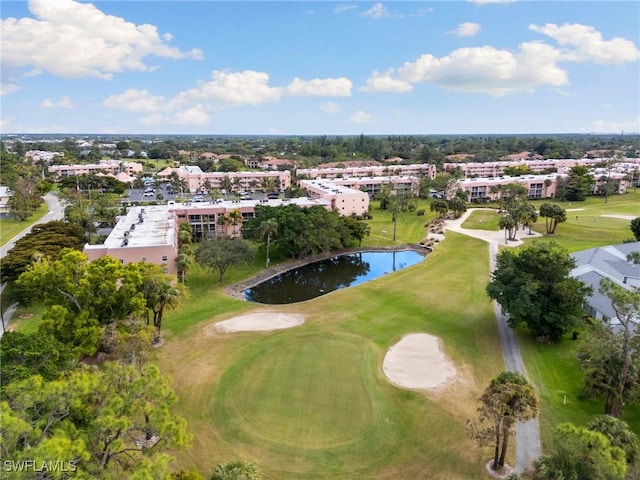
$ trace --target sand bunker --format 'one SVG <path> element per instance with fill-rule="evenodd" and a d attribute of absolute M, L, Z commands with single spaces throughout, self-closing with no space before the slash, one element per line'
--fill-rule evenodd
<path fill-rule="evenodd" d="M 297 314 L 290 314 L 266 311 L 235 317 L 215 324 L 216 330 L 224 332 L 259 331 L 266 331 L 283 329 L 295 327 L 303 324 L 305 320 L 304 316 Z"/>
<path fill-rule="evenodd" d="M 390 382 L 400 387 L 410 389 L 430 389 L 442 386 L 456 376 L 456 370 L 451 361 L 445 357 L 439 346 L 437 337 L 422 333 L 408 334 L 388 350 L 383 363 L 383 370 Z"/>

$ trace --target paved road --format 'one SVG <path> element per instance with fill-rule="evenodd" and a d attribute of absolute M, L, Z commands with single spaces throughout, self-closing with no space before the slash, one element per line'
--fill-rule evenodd
<path fill-rule="evenodd" d="M 64 210 L 56 194 L 49 192 L 44 197 L 44 199 L 48 205 L 49 211 L 41 218 L 15 236 L 8 242 L 0 248 L 0 258 L 6 257 L 7 252 L 14 247 L 16 242 L 30 232 L 33 225 L 45 223 L 56 220 L 62 220 L 64 217 Z"/>
<path fill-rule="evenodd" d="M 517 422 L 516 427 L 516 462 L 515 469 L 520 474 L 528 468 L 533 460 L 541 455 L 541 448 L 537 418 L 524 422 Z M 494 300 L 493 304 L 496 316 L 503 355 L 506 369 L 519 372 L 526 376 L 526 370 L 520 352 L 516 337 L 513 330 L 508 325 L 508 318 L 503 313 L 499 304 Z M 459 219 L 446 222 L 445 228 L 449 230 L 478 238 L 488 242 L 489 246 L 490 267 L 491 271 L 495 269 L 499 243 L 505 243 L 503 232 L 463 229 L 461 225 L 474 209 L 470 209 Z M 509 241 L 509 245 L 514 246 L 520 245 L 522 240 Z"/>
<path fill-rule="evenodd" d="M 45 195 L 44 199 L 48 205 L 49 211 L 40 219 L 23 230 L 0 248 L 0 258 L 3 258 L 15 245 L 18 240 L 28 234 L 33 226 L 34 225 L 45 223 L 56 220 L 62 220 L 64 217 L 64 210 L 56 194 L 50 192 Z M 7 310 L 2 312 L 2 318 L 5 328 L 8 326 L 10 320 L 17 307 L 17 304 L 13 304 L 7 308 Z M 0 298 L 1 296 L 5 285 L 1 283 L 0 288 Z M 1 326 L 0 329 L 0 338 L 4 332 Z"/>

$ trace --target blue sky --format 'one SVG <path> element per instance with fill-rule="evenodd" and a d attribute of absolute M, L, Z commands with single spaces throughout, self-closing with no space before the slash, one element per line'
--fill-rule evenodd
<path fill-rule="evenodd" d="M 297 135 L 411 134 L 610 133 L 640 133 L 640 4 L 636 1 L 513 1 L 490 0 L 429 2 L 197 1 L 100 1 L 52 0 L 2 1 L 1 6 L 1 129 L 3 133 L 111 133 Z"/>

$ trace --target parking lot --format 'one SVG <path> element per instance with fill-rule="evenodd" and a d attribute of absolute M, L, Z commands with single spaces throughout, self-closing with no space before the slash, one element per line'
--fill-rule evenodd
<path fill-rule="evenodd" d="M 125 191 L 127 195 L 122 202 L 131 203 L 163 201 L 188 202 L 212 202 L 211 196 L 207 194 L 199 194 L 188 192 L 173 192 L 167 183 L 163 183 L 158 185 L 150 185 L 141 189 L 129 189 Z M 260 200 L 268 198 L 282 198 L 282 193 L 271 192 L 268 194 L 260 191 L 255 192 L 242 192 L 230 194 L 222 197 L 222 200 Z"/>

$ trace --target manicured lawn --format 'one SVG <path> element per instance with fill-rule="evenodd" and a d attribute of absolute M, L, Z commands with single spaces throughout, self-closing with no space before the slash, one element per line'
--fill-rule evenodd
<path fill-rule="evenodd" d="M 500 230 L 499 223 L 500 217 L 495 209 L 484 209 L 472 212 L 462 225 L 463 228 L 472 229 L 494 231 Z"/>
<path fill-rule="evenodd" d="M 490 378 L 504 368 L 494 317 L 484 290 L 488 277 L 488 248 L 485 243 L 451 232 L 425 262 L 365 284 L 298 304 L 276 306 L 273 310 L 303 314 L 307 323 L 292 330 L 261 333 L 215 333 L 210 327 L 215 321 L 266 308 L 228 297 L 210 274 L 194 269 L 189 278 L 191 297 L 179 310 L 166 316 L 167 342 L 159 352 L 162 369 L 171 375 L 179 400 L 176 411 L 187 418 L 194 437 L 192 450 L 178 454 L 178 466 L 195 465 L 206 473 L 216 464 L 240 456 L 257 461 L 269 479 L 372 479 L 419 478 L 429 471 L 429 478 L 483 479 L 482 465 L 492 452 L 478 449 L 464 434 L 464 422 L 475 415 L 476 399 Z M 555 425 L 566 420 L 582 425 L 602 410 L 602 403 L 579 398 L 581 375 L 575 356 L 575 342 L 568 340 L 559 345 L 541 345 L 524 332 L 518 332 L 526 366 L 541 399 L 540 423 L 544 448 L 549 445 Z M 460 371 L 457 383 L 437 395 L 409 392 L 390 386 L 382 374 L 381 365 L 386 350 L 406 333 L 422 331 L 441 337 L 446 351 Z M 586 222 L 586 213 L 568 218 L 553 237 L 571 251 L 624 241 L 629 236 L 628 221 L 597 216 L 596 222 Z M 397 241 L 392 241 L 391 211 L 380 211 L 374 201 L 371 235 L 364 240 L 364 245 L 386 245 L 416 242 L 424 237 L 424 223 L 434 216 L 424 201 L 425 217 L 402 212 L 396 226 Z M 585 202 L 584 209 L 592 215 L 633 214 L 640 196 L 611 197 L 605 209 L 601 198 Z M 229 272 L 228 283 L 261 270 L 263 257 L 247 268 Z M 640 407 L 626 407 L 625 414 L 633 429 L 640 433 Z M 482 211 L 474 221 L 489 215 L 481 224 L 486 229 L 492 215 Z M 545 230 L 542 219 L 535 228 Z"/>
<path fill-rule="evenodd" d="M 226 285 L 258 273 L 264 266 L 264 251 L 259 251 L 253 265 L 230 269 L 221 285 L 215 275 L 194 266 L 188 276 L 189 296 L 177 310 L 165 313 L 164 330 L 165 344 L 154 351 L 164 373 L 169 374 L 178 397 L 175 412 L 187 418 L 193 438 L 192 449 L 175 453 L 177 469 L 194 465 L 207 476 L 215 464 L 241 457 L 258 462 L 267 479 L 383 479 L 416 478 L 470 480 L 491 478 L 482 470 L 492 451 L 478 448 L 465 434 L 465 421 L 476 416 L 477 398 L 490 379 L 504 367 L 495 318 L 484 289 L 489 277 L 487 243 L 447 231 L 447 237 L 424 262 L 364 284 L 298 304 L 267 307 L 232 298 L 223 291 Z M 540 396 L 543 448 L 548 447 L 555 425 L 566 420 L 582 425 L 602 409 L 602 403 L 579 398 L 581 375 L 575 356 L 575 343 L 568 339 L 560 345 L 542 345 L 523 332 L 518 333 L 527 371 Z M 457 381 L 442 391 L 423 393 L 403 390 L 388 384 L 382 372 L 382 362 L 387 349 L 407 333 L 424 332 L 438 336 L 458 371 Z M 608 213 L 632 215 L 639 213 L 640 193 L 611 197 L 607 205 L 600 198 L 581 203 L 577 221 L 573 213 L 553 237 L 571 251 L 620 242 L 630 237 L 629 221 L 600 217 Z M 419 242 L 425 235 L 424 223 L 435 216 L 425 200 L 417 207 L 427 210 L 424 217 L 409 212 L 399 213 L 394 243 L 391 212 L 372 207 L 371 234 L 362 245 L 388 245 Z M 271 332 L 219 333 L 212 328 L 214 322 L 265 309 L 305 315 L 306 323 L 294 329 Z M 626 420 L 640 434 L 640 406 L 625 407 Z M 284 261 L 279 252 L 271 250 L 272 264 Z M 26 320 L 20 328 L 34 329 L 34 320 Z M 544 232 L 544 218 L 534 228 Z M 513 464 L 513 444 L 506 461 Z"/>
<path fill-rule="evenodd" d="M 465 436 L 465 419 L 475 416 L 476 398 L 487 381 L 503 367 L 493 312 L 483 290 L 488 273 L 488 249 L 485 243 L 453 233 L 425 262 L 351 289 L 344 289 L 304 303 L 278 306 L 276 311 L 301 313 L 306 317 L 305 325 L 291 330 L 267 333 L 212 334 L 210 323 L 236 315 L 236 311 L 199 318 L 191 328 L 177 327 L 180 332 L 159 351 L 163 369 L 171 374 L 179 399 L 177 412 L 187 417 L 194 436 L 193 449 L 179 455 L 181 466 L 196 465 L 203 471 L 209 471 L 215 463 L 240 456 L 258 461 L 268 478 L 289 479 L 355 478 L 405 478 L 430 472 L 429 478 L 481 479 L 484 460 L 491 454 L 478 448 Z M 445 350 L 459 369 L 458 382 L 436 395 L 408 392 L 389 385 L 380 370 L 385 351 L 407 332 L 427 331 L 442 338 Z M 263 307 L 236 301 L 230 308 L 254 311 Z M 174 330 L 176 312 L 167 318 L 167 328 Z"/>
<path fill-rule="evenodd" d="M 3 245 L 10 241 L 13 237 L 32 224 L 43 217 L 48 211 L 48 207 L 46 203 L 43 203 L 35 212 L 24 221 L 21 222 L 14 219 L 0 219 L 0 245 Z"/>

